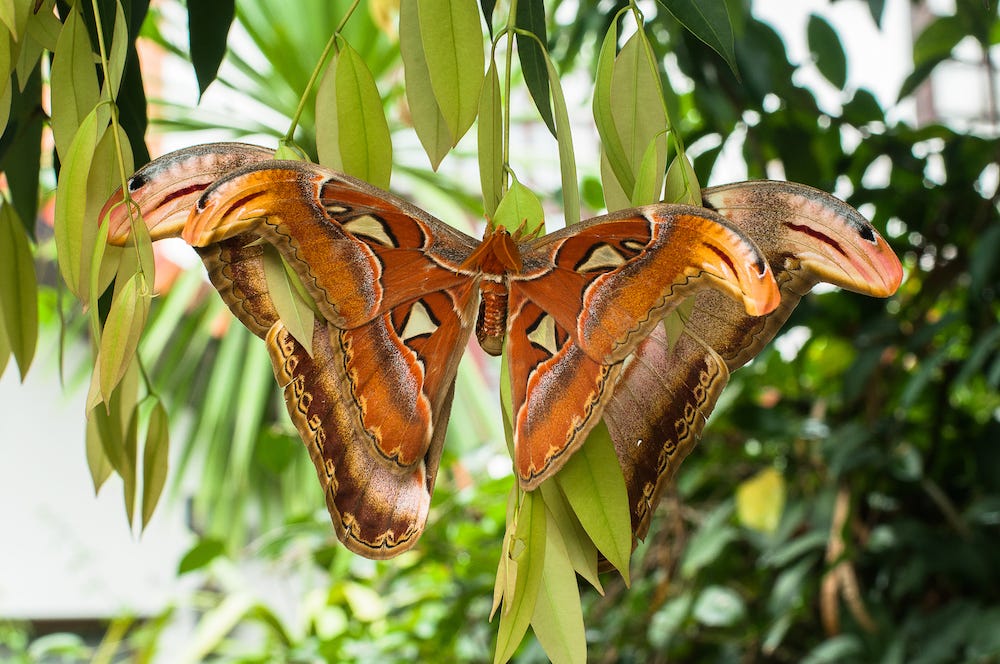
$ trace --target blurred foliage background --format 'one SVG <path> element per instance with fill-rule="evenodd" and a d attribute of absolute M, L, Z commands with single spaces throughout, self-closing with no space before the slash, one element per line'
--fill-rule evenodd
<path fill-rule="evenodd" d="M 995 3 L 957 0 L 954 11 L 939 16 L 914 3 L 913 68 L 893 104 L 882 106 L 871 91 L 849 85 L 851 69 L 879 63 L 847 61 L 838 32 L 816 15 L 807 24 L 811 61 L 792 62 L 777 29 L 754 16 L 755 2 L 729 1 L 738 78 L 720 56 L 679 25 L 664 3 L 643 5 L 673 112 L 701 181 L 708 184 L 723 152 L 740 155 L 750 178 L 783 177 L 835 192 L 869 216 L 902 258 L 907 274 L 899 293 L 888 301 L 824 290 L 804 299 L 776 343 L 733 377 L 700 444 L 663 500 L 648 537 L 633 557 L 631 589 L 609 574 L 603 597 L 589 588 L 584 595 L 589 657 L 596 662 L 728 661 L 751 662 L 1000 662 L 1000 302 L 999 142 L 995 69 L 1000 27 Z M 206 288 L 198 267 L 164 282 L 139 349 L 159 392 L 175 414 L 172 500 L 189 501 L 194 544 L 177 573 L 200 575 L 197 592 L 159 616 L 120 617 L 97 647 L 74 635 L 37 636 L 27 624 L 2 625 L 0 652 L 16 660 L 177 661 L 487 661 L 496 627 L 487 621 L 510 480 L 491 476 L 492 463 L 505 454 L 493 421 L 495 369 L 474 356 L 463 367 L 429 525 L 416 549 L 389 563 L 365 561 L 342 550 L 332 534 L 311 465 L 285 414 L 263 348 L 239 325 L 226 326 L 223 303 Z M 350 2 L 239 0 L 234 23 L 191 19 L 205 45 L 230 38 L 224 66 L 205 94 L 223 99 L 237 112 L 204 112 L 191 104 L 165 103 L 133 73 L 122 88 L 136 119 L 125 126 L 135 138 L 143 136 L 147 96 L 155 133 L 222 131 L 272 144 L 282 133 L 330 32 Z M 396 145 L 413 147 L 388 2 L 373 0 L 352 18 L 345 34 L 377 77 Z M 550 50 L 564 76 L 590 76 L 600 41 L 620 3 L 546 1 Z M 482 213 L 476 183 L 462 176 L 462 146 L 437 175 L 404 147 L 393 186 L 445 218 L 473 218 Z M 133 0 L 129 9 L 142 38 L 186 59 L 189 45 L 181 7 Z M 957 61 L 972 69 L 983 112 L 965 117 L 939 117 L 933 96 Z M 585 204 L 594 212 L 602 207 L 596 164 L 581 164 Z M 0 142 L 0 164 L 18 159 L 21 142 L 9 129 Z M 42 324 L 59 325 L 59 300 L 42 293 Z M 545 661 L 539 645 L 528 638 L 517 661 Z M 261 568 L 284 589 L 279 602 L 259 582 Z M 313 122 L 304 116 L 297 142 L 310 147 Z M 881 25 L 883 0 L 868 0 L 871 22 Z M 180 645 L 170 638 L 180 622 L 191 631 Z M 589 95 L 570 115 L 589 119 Z M 539 122 L 526 103 L 523 123 Z M 69 331 L 84 332 L 68 310 Z M 22 218 L 35 215 L 21 196 Z"/>

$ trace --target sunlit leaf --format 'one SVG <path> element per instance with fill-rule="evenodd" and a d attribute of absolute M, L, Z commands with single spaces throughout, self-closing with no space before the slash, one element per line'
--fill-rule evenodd
<path fill-rule="evenodd" d="M 145 278 L 141 273 L 135 273 L 127 280 L 119 293 L 113 298 L 101 339 L 99 364 L 101 396 L 106 400 L 124 375 L 129 365 L 135 358 L 138 341 L 144 327 L 150 304 L 150 290 Z"/>
<path fill-rule="evenodd" d="M 336 52 L 329 61 L 317 88 L 315 113 L 317 154 L 320 164 L 339 171 L 344 171 L 342 152 L 340 144 L 340 128 L 339 113 L 337 103 L 337 62 L 341 55 Z"/>
<path fill-rule="evenodd" d="M 500 86 L 495 62 L 491 61 L 481 91 L 478 114 L 478 155 L 481 186 L 485 211 L 487 218 L 493 217 L 501 199 L 504 179 L 503 163 Z"/>
<path fill-rule="evenodd" d="M 344 172 L 384 189 L 389 187 L 392 164 L 392 149 L 389 131 L 385 117 L 381 98 L 371 73 L 356 50 L 345 44 L 336 63 L 336 103 L 340 154 Z"/>
<path fill-rule="evenodd" d="M 210 83 L 215 80 L 220 65 L 225 54 L 228 33 L 235 14 L 235 0 L 221 0 L 203 1 L 193 0 L 187 4 L 188 12 L 189 43 L 191 61 L 197 77 L 200 93 L 204 93 Z"/>
<path fill-rule="evenodd" d="M 5 201 L 0 204 L 0 307 L 7 343 L 16 360 L 23 383 L 35 353 L 38 334 L 38 313 L 37 282 L 33 255 L 25 230 L 12 205 Z"/>
<path fill-rule="evenodd" d="M 412 118 L 414 129 L 431 163 L 432 168 L 436 170 L 441 161 L 457 140 L 453 138 L 434 93 L 419 27 L 417 0 L 402 0 L 400 6 L 400 51 L 404 66 L 406 96 Z"/>
<path fill-rule="evenodd" d="M 586 662 L 587 647 L 581 602 L 575 574 L 558 528 L 548 527 L 546 531 L 546 543 L 541 585 L 531 621 L 532 628 L 548 657 L 555 664 L 573 664 Z"/>
<path fill-rule="evenodd" d="M 684 27 L 723 57 L 733 72 L 737 73 L 734 45 L 734 37 L 727 6 L 726 0 L 658 0 Z"/>
<path fill-rule="evenodd" d="M 540 495 L 530 492 L 523 495 L 523 499 L 517 519 L 517 528 L 511 545 L 513 550 L 512 558 L 517 565 L 517 573 L 513 593 L 504 595 L 504 607 L 501 614 L 494 657 L 494 664 L 508 661 L 517 648 L 527 630 L 534 612 L 542 580 L 547 539 L 545 507 Z"/>
<path fill-rule="evenodd" d="M 143 451 L 142 525 L 143 530 L 147 526 L 152 516 L 166 482 L 169 463 L 169 423 L 167 413 L 160 401 L 156 400 L 149 417 Z"/>
<path fill-rule="evenodd" d="M 701 188 L 692 164 L 684 152 L 675 156 L 667 170 L 664 194 L 664 201 L 672 203 L 678 203 L 698 206 L 702 206 Z"/>
<path fill-rule="evenodd" d="M 527 236 L 534 234 L 544 227 L 544 213 L 540 202 L 536 195 L 514 179 L 510 188 L 504 196 L 497 209 L 493 221 L 494 227 L 502 226 L 512 232 L 521 228 Z"/>
<path fill-rule="evenodd" d="M 87 28 L 79 9 L 78 3 L 70 11 L 61 30 L 53 58 L 50 76 L 51 84 L 51 126 L 58 154 L 66 161 L 76 130 L 99 101 L 99 90 L 91 43 Z"/>
<path fill-rule="evenodd" d="M 604 557 L 622 574 L 626 584 L 630 583 L 628 564 L 632 548 L 631 520 L 624 478 L 606 425 L 601 421 L 591 432 L 584 444 L 555 476 L 555 480 L 585 530 Z"/>

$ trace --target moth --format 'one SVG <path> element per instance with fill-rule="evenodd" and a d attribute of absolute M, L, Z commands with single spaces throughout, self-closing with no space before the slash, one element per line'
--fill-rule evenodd
<path fill-rule="evenodd" d="M 352 551 L 371 558 L 389 558 L 413 546 L 425 526 L 455 385 L 457 366 L 474 326 L 481 347 L 496 356 L 506 344 L 513 407 L 514 471 L 522 488 L 530 491 L 559 470 L 603 418 L 625 475 L 634 537 L 644 538 L 659 496 L 697 440 L 731 372 L 753 358 L 776 333 L 804 294 L 821 281 L 882 298 L 894 293 L 902 279 L 902 266 L 886 242 L 856 210 L 830 195 L 803 185 L 771 181 L 746 182 L 705 189 L 704 208 L 660 203 L 597 217 L 539 237 L 527 237 L 517 228 L 489 227 L 482 241 L 472 238 L 386 191 L 312 163 L 276 160 L 270 150 L 238 142 L 199 145 L 163 156 L 137 171 L 126 184 L 153 239 L 180 236 L 197 249 L 217 290 L 235 316 L 265 342 L 290 415 L 314 463 L 338 538 Z M 318 307 L 310 355 L 280 321 L 263 275 L 264 243 L 278 250 Z M 126 244 L 132 223 L 120 189 L 104 207 L 111 244 Z"/>

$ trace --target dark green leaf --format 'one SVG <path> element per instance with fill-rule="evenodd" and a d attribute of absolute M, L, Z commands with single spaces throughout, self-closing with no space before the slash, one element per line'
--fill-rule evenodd
<path fill-rule="evenodd" d="M 496 0 L 480 0 L 480 4 L 485 22 L 487 26 L 491 38 L 493 37 L 493 31 L 492 20 L 496 4 Z"/>
<path fill-rule="evenodd" d="M 725 0 L 658 0 L 685 28 L 723 57 L 733 72 L 738 76 L 734 48 L 734 36 L 727 6 Z"/>
<path fill-rule="evenodd" d="M 856 126 L 862 126 L 871 122 L 884 122 L 884 113 L 874 94 L 863 88 L 857 90 L 852 98 L 843 108 L 843 116 L 847 121 Z"/>
<path fill-rule="evenodd" d="M 26 376 L 35 353 L 38 334 L 38 306 L 36 272 L 31 247 L 23 226 L 12 206 L 5 201 L 0 204 L 0 312 L 7 342 L 17 362 L 22 383 Z"/>
<path fill-rule="evenodd" d="M 831 25 L 823 18 L 815 14 L 811 14 L 808 23 L 808 40 L 811 53 L 821 74 L 837 88 L 842 89 L 846 86 L 846 57 L 839 37 Z"/>
<path fill-rule="evenodd" d="M 222 541 L 210 538 L 205 538 L 200 540 L 197 544 L 187 551 L 181 560 L 178 567 L 178 575 L 180 575 L 203 568 L 216 558 L 225 553 L 225 546 Z"/>
<path fill-rule="evenodd" d="M 535 35 L 539 41 L 522 34 L 517 34 L 516 41 L 519 58 L 526 85 L 540 115 L 552 134 L 556 136 L 556 129 L 549 98 L 549 77 L 546 61 L 547 57 L 543 50 L 547 42 L 545 9 L 543 1 L 531 1 L 518 2 L 516 10 L 516 26 Z"/>
<path fill-rule="evenodd" d="M 188 17 L 190 56 L 199 85 L 200 93 L 204 93 L 210 83 L 215 80 L 221 63 L 226 51 L 227 37 L 235 15 L 235 0 L 188 0 Z"/>
<path fill-rule="evenodd" d="M 967 34 L 961 19 L 956 14 L 937 18 L 925 28 L 916 39 L 913 45 L 913 61 L 915 68 L 927 62 L 939 61 L 949 57 L 954 48 Z"/>

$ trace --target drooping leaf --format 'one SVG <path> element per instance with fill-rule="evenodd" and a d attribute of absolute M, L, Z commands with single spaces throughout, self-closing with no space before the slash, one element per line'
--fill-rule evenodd
<path fill-rule="evenodd" d="M 130 410 L 125 432 L 124 449 L 125 466 L 122 474 L 123 486 L 123 497 L 126 510 L 127 521 L 131 530 L 134 523 L 134 518 L 138 485 L 138 435 L 139 413 L 138 403 L 134 403 Z"/>
<path fill-rule="evenodd" d="M 116 0 L 115 4 L 116 12 L 114 19 L 113 35 L 109 50 L 107 54 L 108 60 L 108 70 L 105 75 L 102 99 L 113 99 L 117 98 L 126 62 L 130 41 L 127 21 L 121 3 Z M 110 83 L 110 90 L 107 89 Z"/>
<path fill-rule="evenodd" d="M 615 112 L 612 106 L 612 79 L 615 67 L 615 58 L 617 50 L 617 21 L 613 21 L 605 36 L 599 53 L 595 78 L 593 101 L 593 111 L 595 122 L 601 141 L 603 154 L 609 168 L 606 175 L 602 166 L 602 180 L 606 190 L 610 185 L 609 175 L 613 174 L 617 183 L 622 190 L 630 192 L 634 190 L 635 182 L 615 121 Z"/>
<path fill-rule="evenodd" d="M 659 201 L 661 192 L 663 188 L 663 179 L 664 175 L 662 170 L 658 170 L 661 163 L 665 162 L 666 155 L 660 152 L 665 152 L 666 146 L 665 142 L 660 140 L 660 135 L 655 135 L 649 142 L 645 150 L 637 171 L 635 188 L 630 198 L 630 202 L 634 206 L 648 205 Z"/>
<path fill-rule="evenodd" d="M 664 201 L 698 206 L 702 206 L 701 188 L 693 166 L 685 153 L 677 154 L 667 170 L 664 192 Z"/>
<path fill-rule="evenodd" d="M 0 310 L 7 343 L 16 360 L 23 383 L 35 353 L 38 334 L 38 315 L 37 282 L 33 256 L 27 235 L 12 205 L 4 201 L 0 206 Z"/>
<path fill-rule="evenodd" d="M 94 63 L 94 53 L 87 28 L 79 9 L 79 3 L 72 8 L 61 29 L 51 67 L 51 126 L 57 151 L 62 159 L 67 159 L 71 143 L 85 117 L 94 109 L 99 100 L 99 90 L 97 74 Z M 106 108 L 103 113 L 106 118 L 107 112 Z"/>
<path fill-rule="evenodd" d="M 432 168 L 436 170 L 444 156 L 457 141 L 451 134 L 437 99 L 434 94 L 427 62 L 420 33 L 417 0 L 401 0 L 400 9 L 400 51 L 404 66 L 405 89 L 414 129 L 431 163 Z"/>
<path fill-rule="evenodd" d="M 484 70 L 483 44 L 479 14 L 474 3 L 445 0 L 417 0 L 419 29 L 431 84 L 434 94 L 452 138 L 456 143 L 470 127 L 475 118 Z"/>
<path fill-rule="evenodd" d="M 517 3 L 515 23 L 517 27 L 527 31 L 536 36 L 538 41 L 520 33 L 516 34 L 516 42 L 519 59 L 527 88 L 542 119 L 552 134 L 556 136 L 556 129 L 549 97 L 549 83 L 550 79 L 547 62 L 548 58 L 546 45 L 547 41 L 545 9 L 543 2 L 528 2 Z"/>
<path fill-rule="evenodd" d="M 501 615 L 494 658 L 494 664 L 508 661 L 518 647 L 532 619 L 542 581 L 547 540 L 545 507 L 541 497 L 534 492 L 525 493 L 518 515 L 515 534 L 511 543 L 512 550 L 510 554 L 517 565 L 517 571 L 513 594 L 504 596 L 504 605 Z"/>
<path fill-rule="evenodd" d="M 301 344 L 308 354 L 312 356 L 312 344 L 315 315 L 313 310 L 304 300 L 290 280 L 289 273 L 285 268 L 281 255 L 269 245 L 264 245 L 263 271 L 268 290 L 276 311 L 291 335 Z"/>
<path fill-rule="evenodd" d="M 839 37 L 833 27 L 823 18 L 816 14 L 811 14 L 808 23 L 807 33 L 810 50 L 815 60 L 816 65 L 822 75 L 836 87 L 841 90 L 845 87 L 847 70 L 845 53 Z"/>
<path fill-rule="evenodd" d="M 481 187 L 485 211 L 487 218 L 493 217 L 501 199 L 504 180 L 500 86 L 495 62 L 491 61 L 481 91 L 478 114 L 478 155 Z"/>
<path fill-rule="evenodd" d="M 149 417 L 143 451 L 143 475 L 141 525 L 143 529 L 148 525 L 165 485 L 169 463 L 169 424 L 166 410 L 157 398 Z"/>
<path fill-rule="evenodd" d="M 736 64 L 733 29 L 725 0 L 658 0 L 685 28 L 723 57 L 735 75 L 739 75 Z"/>
<path fill-rule="evenodd" d="M 235 0 L 190 0 L 188 4 L 188 18 L 190 57 L 197 77 L 200 93 L 204 93 L 210 83 L 215 80 L 221 63 L 225 55 L 228 34 L 235 15 Z"/>
<path fill-rule="evenodd" d="M 548 512 L 547 521 L 549 525 L 558 528 L 569 560 L 574 570 L 589 582 L 603 595 L 604 591 L 598 573 L 598 554 L 596 548 L 577 518 L 561 492 L 554 482 L 545 481 L 539 487 Z"/>
<path fill-rule="evenodd" d="M 392 163 L 392 146 L 381 98 L 371 73 L 360 55 L 349 45 L 345 44 L 336 63 L 336 85 L 339 146 L 344 171 L 383 189 L 388 189 L 390 180 Z"/>
<path fill-rule="evenodd" d="M 99 418 L 103 416 L 107 419 L 107 414 L 103 412 L 104 409 L 98 408 L 91 417 L 87 419 L 85 440 L 86 450 L 86 456 L 95 494 L 96 495 L 114 469 L 105 452 L 101 437 L 102 433 L 100 429 Z"/>
<path fill-rule="evenodd" d="M 33 239 L 39 201 L 39 180 L 41 157 L 41 141 L 44 113 L 39 112 L 42 93 L 41 67 L 34 66 L 19 80 L 20 86 L 8 86 L 12 95 L 9 120 L 0 143 L 0 169 L 5 173 L 12 203 Z"/>
<path fill-rule="evenodd" d="M 150 304 L 150 287 L 142 273 L 134 273 L 125 283 L 121 290 L 113 298 L 102 335 L 98 367 L 100 374 L 100 390 L 102 398 L 106 401 L 121 380 L 129 366 L 135 359 L 137 345 L 144 327 Z"/>
<path fill-rule="evenodd" d="M 550 87 L 555 111 L 555 126 L 560 159 L 560 169 L 563 197 L 563 204 L 565 221 L 567 225 L 577 223 L 580 219 L 580 197 L 573 143 L 568 111 L 560 82 L 552 62 L 546 52 L 545 61 L 551 83 Z"/>
<path fill-rule="evenodd" d="M 340 142 L 340 127 L 337 88 L 337 62 L 341 56 L 339 52 L 332 55 L 326 67 L 317 89 L 315 114 L 316 128 L 316 144 L 319 163 L 335 170 L 344 171 L 344 167 Z"/>
<path fill-rule="evenodd" d="M 543 230 L 544 222 L 544 213 L 540 201 L 536 195 L 515 179 L 510 188 L 500 202 L 493 220 L 494 226 L 502 226 L 511 231 L 522 228 L 527 237 Z"/>
<path fill-rule="evenodd" d="M 592 431 L 584 444 L 555 476 L 555 480 L 586 532 L 602 554 L 622 575 L 626 583 L 630 583 L 628 564 L 632 548 L 631 522 L 625 481 L 607 427 L 602 421 Z"/>
<path fill-rule="evenodd" d="M 559 529 L 548 527 L 546 531 L 546 543 L 541 585 L 531 621 L 532 628 L 540 643 L 553 664 L 582 664 L 586 662 L 587 648 L 583 615 L 579 591 L 574 571 Z"/>

